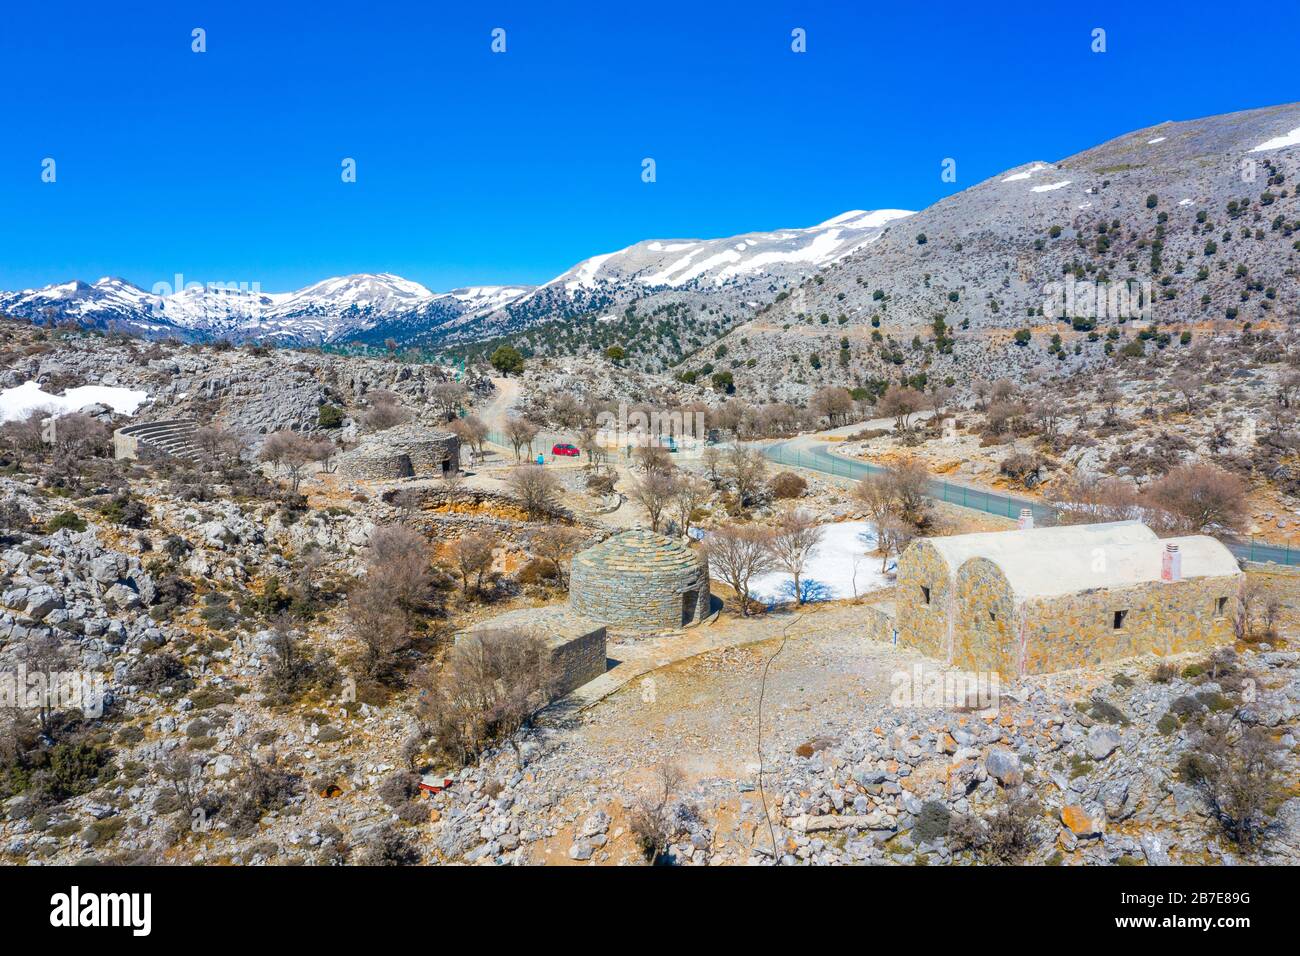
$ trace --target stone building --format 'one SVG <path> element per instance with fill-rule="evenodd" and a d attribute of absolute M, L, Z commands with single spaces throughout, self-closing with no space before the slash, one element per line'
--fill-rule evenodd
<path fill-rule="evenodd" d="M 395 426 L 369 436 L 356 448 L 338 457 L 338 469 L 342 474 L 358 479 L 387 480 L 441 476 L 459 470 L 459 439 L 455 434 L 412 422 Z"/>
<path fill-rule="evenodd" d="M 899 559 L 895 600 L 898 643 L 967 670 L 998 671 L 1004 678 L 1063 670 L 1146 653 L 1169 654 L 1227 643 L 1233 636 L 1231 620 L 1242 574 L 1233 555 L 1215 539 L 1200 535 L 1160 540 L 1140 522 L 1107 523 L 918 539 Z"/>
<path fill-rule="evenodd" d="M 547 646 L 558 674 L 557 697 L 562 696 L 604 674 L 606 666 L 606 627 L 580 615 L 565 605 L 522 609 L 504 613 L 472 627 L 463 633 L 470 635 L 492 631 L 508 631 L 535 635 L 543 640 Z"/>
<path fill-rule="evenodd" d="M 706 556 L 678 541 L 641 528 L 622 532 L 573 557 L 570 579 L 570 604 L 576 612 L 603 623 L 615 631 L 646 633 L 674 630 L 698 623 L 710 613 L 709 571 Z"/>

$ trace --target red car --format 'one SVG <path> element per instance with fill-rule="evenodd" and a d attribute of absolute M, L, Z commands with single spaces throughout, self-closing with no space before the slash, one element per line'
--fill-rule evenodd
<path fill-rule="evenodd" d="M 580 453 L 579 449 L 574 445 L 566 443 L 558 443 L 553 446 L 552 451 L 552 456 L 573 457 L 578 457 Z"/>

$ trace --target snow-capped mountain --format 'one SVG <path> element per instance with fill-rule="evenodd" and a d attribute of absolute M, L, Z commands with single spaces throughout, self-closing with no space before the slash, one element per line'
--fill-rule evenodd
<path fill-rule="evenodd" d="M 721 239 L 649 239 L 620 250 L 591 257 L 548 282 L 490 311 L 463 315 L 428 328 L 421 336 L 422 341 L 456 343 L 512 334 L 546 322 L 589 318 L 610 321 L 630 306 L 644 313 L 667 307 L 749 317 L 754 311 L 771 302 L 782 289 L 795 286 L 820 270 L 875 243 L 888 229 L 890 224 L 914 214 L 904 210 L 885 209 L 873 211 L 851 210 L 812 227 L 749 233 Z"/>
<path fill-rule="evenodd" d="M 585 260 L 542 286 L 475 286 L 438 293 L 394 274 L 360 274 L 327 279 L 293 292 L 265 292 L 254 283 L 181 283 L 180 290 L 161 283 L 150 292 L 118 278 L 104 278 L 92 284 L 76 281 L 0 295 L 0 313 L 38 321 L 67 321 L 154 337 L 172 336 L 189 340 L 270 340 L 293 344 L 353 341 L 434 344 L 487 338 L 548 321 L 625 307 L 631 302 L 685 297 L 702 306 L 733 309 L 768 304 L 781 288 L 800 282 L 818 270 L 875 242 L 893 221 L 912 214 L 903 210 L 852 211 L 809 228 L 752 233 L 721 239 L 648 240 Z"/>
<path fill-rule="evenodd" d="M 753 233 L 715 240 L 653 240 L 641 242 L 619 251 L 589 258 L 541 288 L 561 287 L 570 292 L 596 288 L 602 283 L 630 281 L 648 287 L 718 286 L 762 275 L 816 271 L 876 240 L 887 223 L 912 214 L 902 210 L 851 211 L 809 228 Z"/>

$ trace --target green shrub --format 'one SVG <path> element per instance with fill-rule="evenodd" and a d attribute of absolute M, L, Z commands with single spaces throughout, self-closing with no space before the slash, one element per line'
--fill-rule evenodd
<path fill-rule="evenodd" d="M 341 427 L 344 419 L 343 411 L 337 406 L 330 404 L 324 404 L 319 407 L 318 414 L 318 426 L 327 429 L 332 429 Z"/>
<path fill-rule="evenodd" d="M 86 531 L 87 525 L 84 519 L 74 512 L 69 510 L 59 514 L 46 523 L 46 533 L 52 534 L 60 530 L 66 529 L 75 532 Z"/>

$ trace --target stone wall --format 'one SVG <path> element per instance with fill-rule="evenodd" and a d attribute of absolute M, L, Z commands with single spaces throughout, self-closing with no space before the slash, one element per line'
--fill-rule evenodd
<path fill-rule="evenodd" d="M 948 563 L 933 546 L 922 540 L 913 543 L 899 559 L 894 599 L 897 610 L 898 643 L 935 659 L 947 660 L 951 652 L 949 622 L 955 612 L 952 585 Z M 928 603 L 922 588 L 930 588 Z"/>
<path fill-rule="evenodd" d="M 572 563 L 570 583 L 570 602 L 576 612 L 607 624 L 612 630 L 646 633 L 676 630 L 701 621 L 710 611 L 709 571 L 706 556 L 676 541 L 650 532 L 637 530 L 622 533 L 576 556 Z"/>
<path fill-rule="evenodd" d="M 958 593 L 953 652 L 948 662 L 961 669 L 983 671 L 995 670 L 1007 678 L 1082 667 L 1144 654 L 1168 655 L 1212 647 L 1233 641 L 1231 617 L 1241 576 L 1191 578 L 1176 582 L 1146 582 L 1129 587 L 1101 589 L 1017 600 L 997 564 L 986 559 L 974 558 L 964 562 L 955 584 Z M 1124 613 L 1120 628 L 1115 627 L 1116 612 Z"/>
<path fill-rule="evenodd" d="M 565 605 L 520 609 L 499 615 L 468 629 L 466 635 L 479 634 L 491 631 L 514 631 L 535 635 L 546 643 L 558 675 L 557 699 L 605 673 L 607 660 L 606 651 L 607 633 L 603 625 L 574 613 Z"/>
<path fill-rule="evenodd" d="M 865 605 L 863 609 L 864 628 L 868 639 L 884 643 L 892 643 L 897 619 L 894 612 L 894 606 L 892 602 L 886 602 L 877 604 Z"/>

